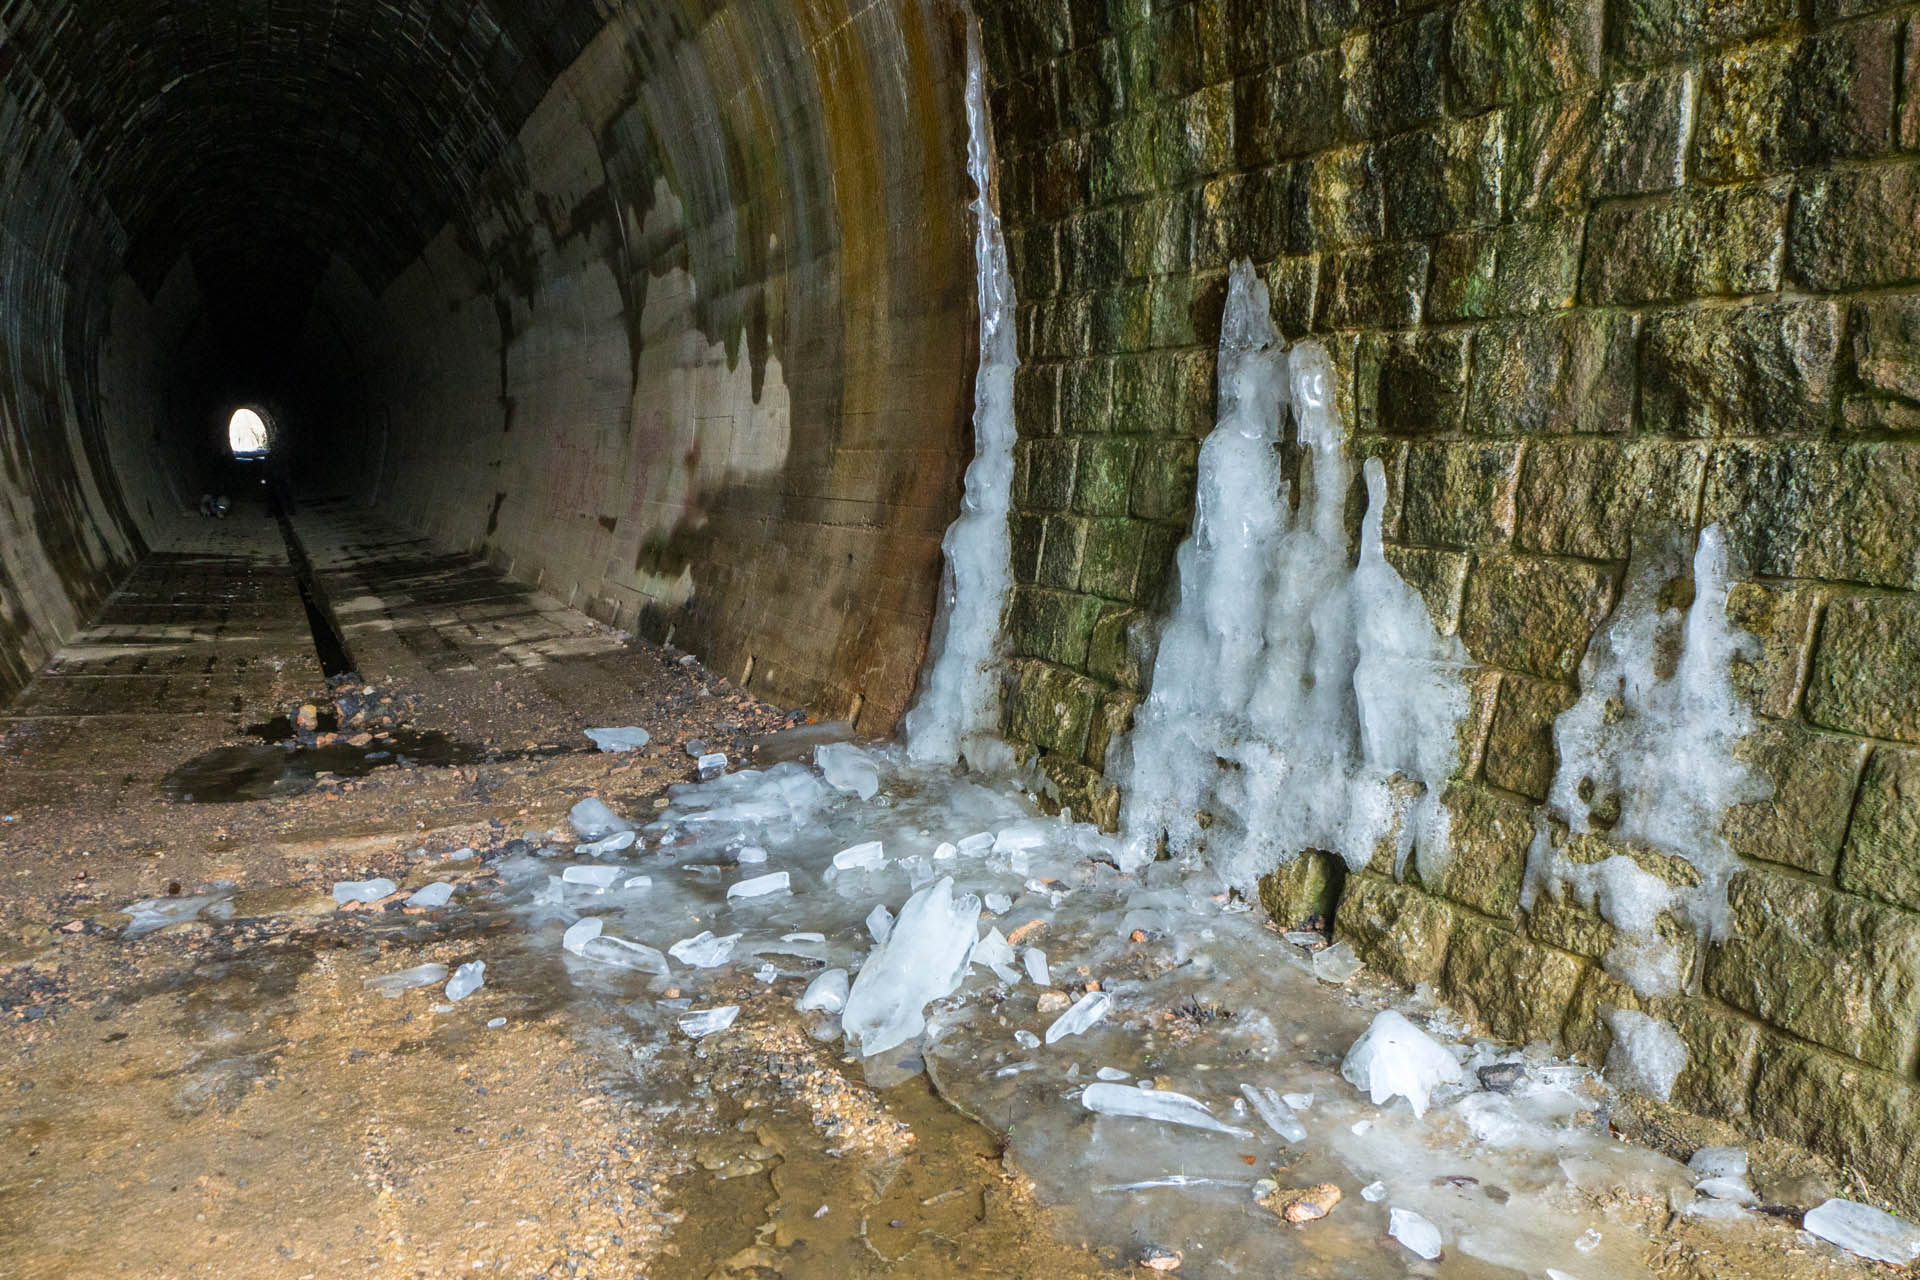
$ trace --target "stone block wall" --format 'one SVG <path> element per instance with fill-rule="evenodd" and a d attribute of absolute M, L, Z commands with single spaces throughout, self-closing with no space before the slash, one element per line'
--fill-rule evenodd
<path fill-rule="evenodd" d="M 1503 1037 L 1553 1039 L 1598 1062 L 1608 1054 L 1608 1011 L 1642 1007 L 1678 1027 L 1692 1056 L 1673 1093 L 1681 1105 L 1833 1154 L 1909 1209 L 1920 1195 L 1920 426 L 1920 8 L 1853 0 L 1694 2 L 1679 0 L 998 0 L 983 5 L 1002 154 L 1002 198 L 1022 311 L 1008 733 L 1032 750 L 1075 811 L 1111 821 L 1118 809 L 1108 750 L 1144 694 L 1176 549 L 1189 524 L 1198 442 L 1213 425 L 1213 358 L 1228 262 L 1247 255 L 1262 269 L 1284 334 L 1319 336 L 1336 355 L 1356 452 L 1387 463 L 1389 557 L 1480 665 L 1471 744 L 1450 791 L 1456 850 L 1443 884 L 1422 885 L 1370 870 L 1347 879 L 1337 925 L 1377 966 L 1406 983 L 1426 982 Z M 1745 862 L 1730 891 L 1735 937 L 1692 946 L 1689 995 L 1645 1001 L 1600 968 L 1613 926 L 1568 901 L 1518 907 L 1528 844 L 1554 768 L 1551 723 L 1575 699 L 1580 658 L 1618 600 L 1636 531 L 1695 529 L 1723 526 L 1739 565 L 1728 612 L 1759 646 L 1734 674 L 1761 727 L 1744 748 L 1775 796 L 1727 814 L 1724 831 Z M 1594 861 L 1623 850 L 1597 837 L 1575 854 Z M 1669 878 L 1686 872 L 1626 849 Z"/>

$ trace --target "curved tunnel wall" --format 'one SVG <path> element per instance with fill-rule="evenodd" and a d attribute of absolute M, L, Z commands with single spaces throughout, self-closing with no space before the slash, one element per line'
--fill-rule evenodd
<path fill-rule="evenodd" d="M 10 692 L 87 615 L 166 515 L 220 484 L 218 436 L 234 403 L 265 402 L 283 427 L 275 466 L 309 494 L 357 497 L 454 548 L 472 549 L 614 624 L 676 639 L 758 690 L 887 732 L 907 704 L 930 621 L 940 534 L 956 509 L 971 395 L 973 324 L 961 89 L 963 13 L 951 4 L 691 0 L 600 9 L 584 3 L 442 7 L 340 0 L 261 14 L 244 5 L 157 5 L 132 15 L 84 0 L 58 7 L 0 4 L 0 66 L 6 90 L 7 184 L 0 200 L 8 363 L 0 375 L 8 447 L 0 693 Z"/>

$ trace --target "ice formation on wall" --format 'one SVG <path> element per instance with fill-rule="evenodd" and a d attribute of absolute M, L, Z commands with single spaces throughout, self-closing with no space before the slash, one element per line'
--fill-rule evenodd
<path fill-rule="evenodd" d="M 1685 561 L 1676 546 L 1634 564 L 1626 594 L 1606 632 L 1594 640 L 1581 667 L 1581 697 L 1554 724 L 1559 763 L 1547 805 L 1576 834 L 1607 828 L 1616 841 L 1687 860 L 1700 877 L 1696 888 L 1677 888 L 1622 853 L 1583 866 L 1555 845 L 1548 821 L 1538 820 L 1523 902 L 1530 909 L 1542 888 L 1595 909 L 1619 931 L 1604 966 L 1643 995 L 1674 995 L 1686 982 L 1680 949 L 1657 931 L 1658 916 L 1669 911 L 1707 937 L 1724 938 L 1730 927 L 1725 885 L 1740 864 L 1720 831 L 1723 815 L 1736 804 L 1766 799 L 1772 788 L 1732 754 L 1753 725 L 1732 684 L 1731 663 L 1755 643 L 1726 620 L 1730 555 L 1718 526 L 1703 529 L 1693 561 L 1693 599 L 1684 612 L 1661 606 L 1661 595 Z"/>
<path fill-rule="evenodd" d="M 909 756 L 924 763 L 955 763 L 964 757 L 975 768 L 1002 768 L 1011 761 L 999 738 L 1000 693 L 993 666 L 1001 651 L 1002 621 L 1011 584 L 1009 516 L 1014 442 L 1013 381 L 1018 362 L 1014 294 L 1006 246 L 993 194 L 993 144 L 986 100 L 979 28 L 976 20 L 969 25 L 966 112 L 969 125 L 968 170 L 977 188 L 975 245 L 980 349 L 974 416 L 975 455 L 965 474 L 962 511 L 943 537 L 945 565 L 927 665 L 917 701 L 904 720 Z"/>
<path fill-rule="evenodd" d="M 1219 873 L 1242 889 L 1307 848 L 1337 852 L 1353 868 L 1368 863 L 1384 839 L 1394 841 L 1397 871 L 1413 847 L 1429 882 L 1443 870 L 1448 828 L 1440 792 L 1457 756 L 1455 729 L 1468 707 L 1463 646 L 1437 633 L 1423 601 L 1384 560 L 1381 531 L 1386 479 L 1377 459 L 1366 463 L 1367 504 L 1357 567 L 1351 558 L 1343 511 L 1353 475 L 1336 406 L 1334 371 L 1324 347 L 1307 341 L 1285 350 L 1270 314 L 1268 293 L 1249 263 L 1232 268 L 1219 354 L 1219 420 L 1201 449 L 1194 532 L 1178 551 L 1179 600 L 1161 638 L 1150 691 L 1129 744 L 1123 824 L 1130 866 L 1149 860 L 1162 833 L 1176 856 L 1203 849 Z M 1290 405 L 1301 455 L 1297 502 L 1289 501 L 1276 446 Z"/>

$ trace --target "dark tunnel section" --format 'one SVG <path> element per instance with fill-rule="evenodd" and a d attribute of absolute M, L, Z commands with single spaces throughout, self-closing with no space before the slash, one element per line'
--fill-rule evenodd
<path fill-rule="evenodd" d="M 965 13 L 947 4 L 799 7 L 738 0 L 609 5 L 591 0 L 318 0 L 262 6 L 227 0 L 0 0 L 0 706 L 202 497 L 273 486 L 366 502 L 451 550 L 472 552 L 620 627 L 697 646 L 721 667 L 751 668 L 768 693 L 837 714 L 856 706 L 883 732 L 911 694 L 938 579 L 938 536 L 954 512 L 968 445 L 972 308 L 960 85 Z M 272 419 L 275 445 L 264 461 L 236 461 L 225 438 L 233 408 L 252 404 Z M 784 615 L 746 608 L 746 600 L 793 599 Z"/>

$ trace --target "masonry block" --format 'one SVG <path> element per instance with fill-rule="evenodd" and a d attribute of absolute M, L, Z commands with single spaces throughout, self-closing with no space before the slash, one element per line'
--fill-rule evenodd
<path fill-rule="evenodd" d="M 1802 178 L 1794 203 L 1788 246 L 1788 267 L 1794 280 L 1820 291 L 1836 291 L 1920 282 L 1920 220 L 1913 217 L 1913 209 L 1920 205 L 1920 166 L 1902 165 L 1813 173 Z"/>
<path fill-rule="evenodd" d="M 1401 536 L 1414 545 L 1465 549 L 1502 541 L 1511 535 L 1515 516 L 1515 493 L 1519 472 L 1519 446 L 1508 443 L 1449 443 L 1415 442 L 1408 450 Z"/>
<path fill-rule="evenodd" d="M 1637 305 L 1664 300 L 1768 292 L 1779 287 L 1788 208 L 1788 188 L 1784 181 L 1735 187 L 1691 190 L 1659 198 L 1599 205 L 1589 217 L 1580 298 L 1590 304 Z"/>
<path fill-rule="evenodd" d="M 1369 872 L 1348 875 L 1335 916 L 1335 938 L 1348 942 L 1368 965 L 1390 979 L 1408 987 L 1439 980 L 1445 963 L 1448 941 L 1457 915 L 1453 908 L 1418 889 Z"/>
<path fill-rule="evenodd" d="M 1494 1036 L 1513 1041 L 1555 1040 L 1584 968 L 1577 958 L 1525 940 L 1505 928 L 1475 919 L 1463 918 L 1456 922 L 1449 943 L 1443 978 L 1449 1002 L 1469 1019 L 1486 1025 Z"/>
<path fill-rule="evenodd" d="M 1547 797 L 1557 760 L 1552 730 L 1555 718 L 1577 700 L 1576 690 L 1570 685 L 1507 673 L 1502 675 L 1485 750 L 1483 769 L 1489 783 L 1541 802 Z"/>
<path fill-rule="evenodd" d="M 1532 556 L 1507 554 L 1481 557 L 1469 574 L 1460 632 L 1472 656 L 1484 662 L 1550 680 L 1571 680 L 1592 634 L 1613 603 L 1612 574 L 1597 565 Z"/>
<path fill-rule="evenodd" d="M 1842 889 L 1920 912 L 1920 752 L 1889 746 L 1875 747 L 1860 786 L 1840 865 L 1838 883 Z"/>
<path fill-rule="evenodd" d="M 1501 436 L 1547 432 L 1589 434 L 1624 433 L 1631 425 L 1636 392 L 1636 334 L 1634 317 L 1619 313 L 1580 312 L 1551 320 L 1489 324 L 1479 328 L 1473 348 L 1473 364 L 1465 427 L 1472 432 Z"/>
<path fill-rule="evenodd" d="M 1911 516 L 1920 500 L 1920 445 L 1897 443 L 1826 445 L 1808 442 L 1776 445 L 1738 444 L 1716 450 L 1709 468 L 1703 504 L 1703 521 L 1723 524 L 1731 545 L 1753 574 L 1849 581 L 1892 587 L 1920 586 L 1920 529 Z"/>
<path fill-rule="evenodd" d="M 1706 451 L 1702 447 L 1592 439 L 1550 440 L 1533 441 L 1528 450 L 1519 487 L 1516 545 L 1529 550 L 1594 559 L 1624 560 L 1630 551 L 1630 536 L 1636 529 L 1685 527 L 1691 521 L 1705 469 Z"/>

